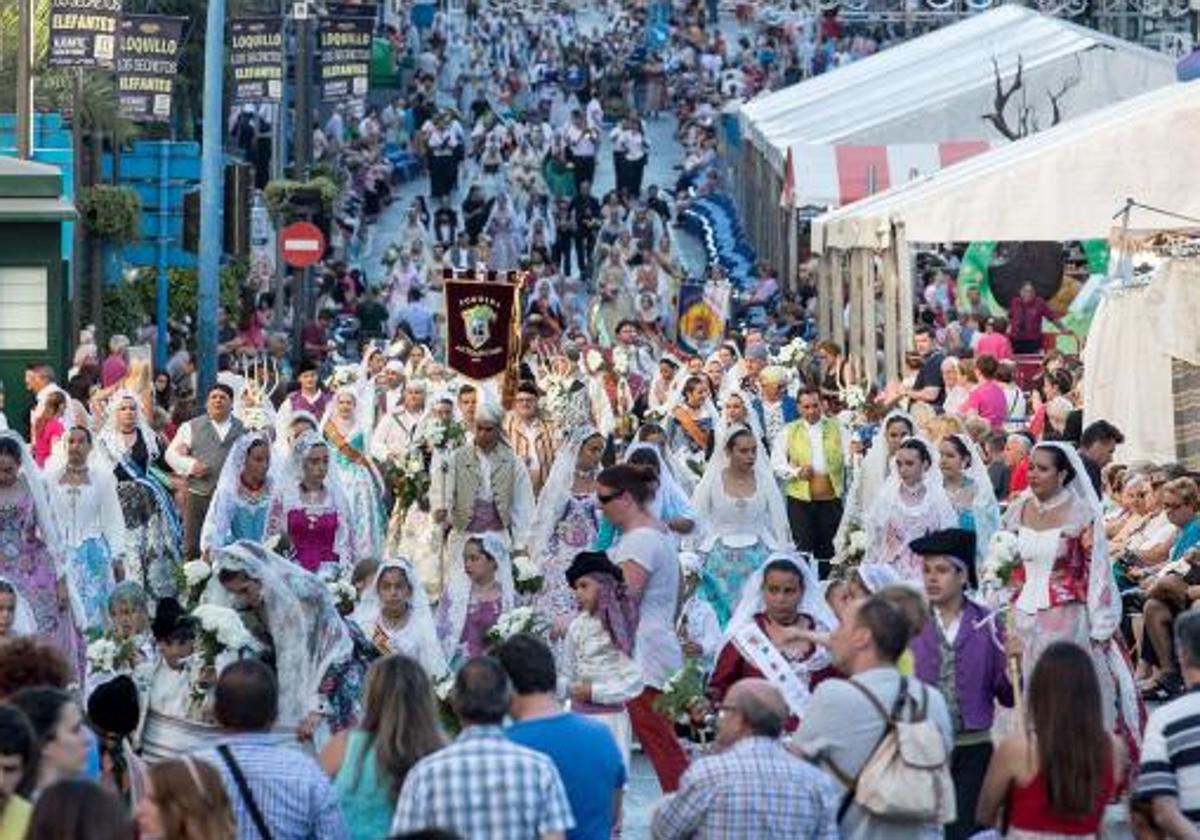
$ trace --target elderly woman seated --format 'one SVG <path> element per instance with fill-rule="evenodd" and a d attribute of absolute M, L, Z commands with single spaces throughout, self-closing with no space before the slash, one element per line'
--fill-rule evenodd
<path fill-rule="evenodd" d="M 1185 690 L 1172 647 L 1172 625 L 1175 617 L 1200 599 L 1200 489 L 1190 478 L 1177 478 L 1163 485 L 1158 493 L 1163 515 L 1175 531 L 1163 562 L 1153 569 L 1146 569 L 1142 575 L 1141 589 L 1146 595 L 1142 613 L 1143 631 L 1140 646 L 1139 676 L 1150 676 L 1142 685 L 1143 696 L 1149 700 L 1164 701 Z"/>

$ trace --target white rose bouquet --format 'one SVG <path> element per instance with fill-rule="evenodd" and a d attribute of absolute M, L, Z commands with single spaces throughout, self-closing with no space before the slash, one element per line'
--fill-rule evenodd
<path fill-rule="evenodd" d="M 455 448 L 463 443 L 466 437 L 464 428 L 460 423 L 451 420 L 447 421 L 438 421 L 429 425 L 425 430 L 424 441 L 430 449 L 441 451 Z"/>
<path fill-rule="evenodd" d="M 994 596 L 1002 590 L 1011 589 L 1014 572 L 1022 565 L 1016 534 L 1002 529 L 992 535 L 979 571 L 980 584 L 985 593 L 990 593 Z"/>
<path fill-rule="evenodd" d="M 806 361 L 809 351 L 809 345 L 803 338 L 796 337 L 777 351 L 775 358 L 775 363 L 784 367 L 795 368 L 801 367 Z"/>
<path fill-rule="evenodd" d="M 198 602 L 211 576 L 211 568 L 209 564 L 201 560 L 193 560 L 185 563 L 180 567 L 179 578 L 177 588 L 185 605 L 190 606 Z"/>
<path fill-rule="evenodd" d="M 544 577 L 541 571 L 531 558 L 526 555 L 522 554 L 513 556 L 512 562 L 514 577 L 514 584 L 517 591 L 524 595 L 533 595 L 541 591 L 544 584 Z"/>
<path fill-rule="evenodd" d="M 510 637 L 520 633 L 525 633 L 537 636 L 545 636 L 550 630 L 549 624 L 542 615 L 531 607 L 518 607 L 501 614 L 494 625 L 487 632 L 485 638 L 489 644 L 499 644 Z"/>
<path fill-rule="evenodd" d="M 348 615 L 353 612 L 357 604 L 358 593 L 353 584 L 341 578 L 332 578 L 325 581 L 325 586 L 333 598 L 339 613 L 344 616 Z"/>
<path fill-rule="evenodd" d="M 118 639 L 108 636 L 101 636 L 88 644 L 86 651 L 86 656 L 89 673 L 114 673 L 132 669 L 135 663 L 135 649 L 131 640 L 125 639 Z"/>
<path fill-rule="evenodd" d="M 847 534 L 847 539 L 844 548 L 836 554 L 832 561 L 835 565 L 856 566 L 862 563 L 865 557 L 867 548 L 867 536 L 864 530 L 858 527 L 852 527 Z"/>

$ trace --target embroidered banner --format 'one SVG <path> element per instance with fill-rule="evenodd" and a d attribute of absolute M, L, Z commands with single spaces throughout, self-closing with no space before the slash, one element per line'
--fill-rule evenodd
<path fill-rule="evenodd" d="M 447 336 L 447 363 L 451 369 L 471 379 L 483 380 L 504 375 L 513 355 L 518 352 L 517 319 L 519 311 L 519 284 L 447 278 L 444 283 L 445 316 Z"/>
<path fill-rule="evenodd" d="M 715 351 L 724 337 L 730 304 L 730 287 L 726 284 L 683 284 L 679 291 L 678 325 L 678 343 L 685 351 L 705 356 Z"/>

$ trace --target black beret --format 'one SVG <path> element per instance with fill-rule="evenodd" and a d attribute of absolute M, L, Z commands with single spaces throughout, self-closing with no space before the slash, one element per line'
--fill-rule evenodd
<path fill-rule="evenodd" d="M 966 571 L 973 586 L 975 579 L 975 567 L 976 537 L 972 531 L 959 528 L 949 528 L 931 532 L 911 542 L 908 547 L 915 553 L 924 556 L 945 556 L 954 560 Z"/>
<path fill-rule="evenodd" d="M 609 574 L 623 583 L 623 574 L 621 569 L 610 560 L 606 552 L 600 551 L 585 551 L 576 554 L 565 574 L 569 586 L 573 586 L 579 578 L 585 575 L 595 573 Z"/>
<path fill-rule="evenodd" d="M 133 681 L 128 675 L 120 675 L 101 684 L 93 690 L 87 702 L 87 714 L 90 721 L 97 729 L 113 735 L 128 736 L 136 730 L 139 720 L 139 693 Z"/>

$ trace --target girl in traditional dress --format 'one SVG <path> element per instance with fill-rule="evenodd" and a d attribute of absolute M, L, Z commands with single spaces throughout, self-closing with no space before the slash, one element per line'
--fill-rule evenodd
<path fill-rule="evenodd" d="M 445 655 L 438 640 L 433 617 L 425 590 L 408 560 L 397 558 L 384 561 L 363 593 L 361 601 L 352 618 L 381 656 L 403 654 L 421 663 L 431 680 L 436 681 L 447 675 L 448 667 Z"/>
<path fill-rule="evenodd" d="M 0 640 L 4 640 L 36 635 L 38 631 L 37 622 L 29 603 L 20 591 L 11 581 L 0 577 Z"/>
<path fill-rule="evenodd" d="M 632 730 L 625 704 L 640 695 L 644 687 L 642 671 L 632 657 L 637 621 L 637 607 L 625 589 L 623 572 L 604 552 L 587 551 L 576 554 L 564 577 L 574 593 L 579 608 L 567 631 L 562 668 L 561 684 L 571 699 L 572 711 L 586 715 L 610 728 L 628 769 L 630 761 Z"/>
<path fill-rule="evenodd" d="M 447 657 L 453 667 L 469 658 L 484 654 L 487 648 L 486 634 L 502 614 L 515 606 L 515 594 L 509 550 L 498 536 L 491 533 L 465 540 L 459 559 L 450 566 L 448 586 L 438 606 L 437 620 L 438 634 Z"/>
<path fill-rule="evenodd" d="M 0 576 L 10 581 L 29 601 L 37 622 L 38 634 L 49 642 L 57 645 L 69 661 L 75 662 L 78 640 L 71 614 L 69 588 L 64 569 L 60 530 L 49 495 L 30 453 L 14 431 L 0 432 Z"/>
<path fill-rule="evenodd" d="M 892 473 L 873 506 L 867 521 L 867 549 L 863 564 L 882 564 L 892 567 L 903 580 L 920 584 L 923 578 L 922 557 L 908 547 L 912 541 L 930 532 L 957 526 L 958 515 L 942 488 L 940 470 L 935 462 L 935 449 L 919 438 L 908 438 L 897 448 Z"/>
<path fill-rule="evenodd" d="M 681 402 L 672 408 L 667 427 L 667 448 L 688 477 L 684 486 L 694 486 L 704 471 L 705 464 L 712 450 L 714 429 L 716 418 L 711 403 L 709 387 L 703 377 L 689 377 L 684 383 Z"/>
<path fill-rule="evenodd" d="M 385 536 L 385 524 L 382 506 L 382 481 L 367 454 L 371 431 L 367 420 L 370 407 L 362 404 L 354 388 L 348 386 L 339 389 L 322 422 L 322 430 L 331 447 L 333 456 L 331 468 L 344 494 L 349 514 L 354 525 L 351 536 L 356 555 L 360 557 L 376 556 Z"/>
<path fill-rule="evenodd" d="M 915 424 L 907 413 L 896 410 L 886 416 L 861 464 L 855 471 L 848 490 L 843 516 L 834 540 L 835 549 L 842 553 L 849 544 L 850 535 L 853 531 L 865 529 L 866 519 L 890 472 L 892 460 L 901 442 L 915 434 Z"/>
<path fill-rule="evenodd" d="M 975 532 L 977 561 L 981 563 L 993 535 L 999 527 L 1000 511 L 982 456 L 972 440 L 964 434 L 950 434 L 939 443 L 939 459 L 945 492 L 958 515 L 958 527 Z"/>
<path fill-rule="evenodd" d="M 316 572 L 327 566 L 335 572 L 351 570 L 357 559 L 350 540 L 350 530 L 353 524 L 335 480 L 329 477 L 329 446 L 315 431 L 307 431 L 294 443 L 292 474 L 283 484 L 271 507 L 266 526 L 265 542 L 279 536 L 286 536 L 296 563 L 309 572 Z"/>
<path fill-rule="evenodd" d="M 205 597 L 207 602 L 236 607 L 247 627 L 263 647 L 263 659 L 276 670 L 279 689 L 277 722 L 284 727 L 295 727 L 301 740 L 309 740 L 325 724 L 333 734 L 353 724 L 365 674 L 354 656 L 351 634 L 323 581 L 260 544 L 242 540 L 211 552 L 214 574 Z"/>
<path fill-rule="evenodd" d="M 822 680 L 834 674 L 827 650 L 814 642 L 813 634 L 829 634 L 838 623 L 829 609 L 820 586 L 808 563 L 793 552 L 776 552 L 746 581 L 739 604 L 727 628 L 727 640 L 719 655 L 708 685 L 709 698 L 718 705 L 735 683 L 748 677 L 767 677 L 779 688 L 794 717 L 801 716 L 811 691 Z"/>
<path fill-rule="evenodd" d="M 138 582 L 155 594 L 169 594 L 174 591 L 174 571 L 178 564 L 182 529 L 173 499 L 151 471 L 160 451 L 158 439 L 141 412 L 141 397 L 132 391 L 120 390 L 109 400 L 109 413 L 104 427 L 97 437 L 97 452 L 110 464 L 117 482 L 117 491 L 125 522 L 127 541 L 124 550 L 126 578 Z"/>
<path fill-rule="evenodd" d="M 561 640 L 576 610 L 576 600 L 564 575 L 576 555 L 594 544 L 599 528 L 600 512 L 595 493 L 595 483 L 604 449 L 604 437 L 590 424 L 574 430 L 555 459 L 546 483 L 538 500 L 529 541 L 529 555 L 541 571 L 544 583 L 541 591 L 534 598 L 532 606 L 552 623 L 552 643 L 557 661 L 561 659 Z"/>
<path fill-rule="evenodd" d="M 1031 674 L 1040 654 L 1054 641 L 1069 640 L 1089 651 L 1100 679 L 1106 729 L 1120 735 L 1135 756 L 1141 730 L 1139 704 L 1132 672 L 1115 635 L 1121 619 L 1121 602 L 1108 553 L 1101 506 L 1076 451 L 1063 443 L 1040 443 L 1030 454 L 1029 488 L 1008 506 L 1002 526 L 1016 535 L 1020 563 L 1012 577 L 1015 629 L 1022 642 L 1022 666 L 1024 674 Z"/>
<path fill-rule="evenodd" d="M 225 462 L 210 504 L 200 538 L 201 552 L 206 555 L 212 548 L 219 548 L 241 539 L 260 542 L 265 538 L 268 515 L 278 485 L 271 474 L 271 443 L 261 432 L 242 435 L 234 444 Z"/>
<path fill-rule="evenodd" d="M 705 537 L 698 547 L 703 560 L 701 592 L 716 612 L 722 628 L 727 625 L 747 577 L 764 562 L 769 552 L 791 546 L 791 539 L 785 504 L 769 465 L 753 432 L 744 425 L 730 428 L 718 446 L 692 501 L 697 520 L 705 524 Z"/>
<path fill-rule="evenodd" d="M 124 577 L 123 559 L 127 544 L 124 518 L 119 501 L 116 481 L 109 471 L 91 466 L 92 441 L 90 432 L 85 427 L 74 427 L 67 434 L 67 461 L 47 476 L 52 501 L 60 522 L 66 559 L 65 570 L 72 591 L 78 595 L 82 614 L 75 617 L 77 625 L 83 634 L 102 632 L 106 624 L 106 605 L 117 578 Z"/>

